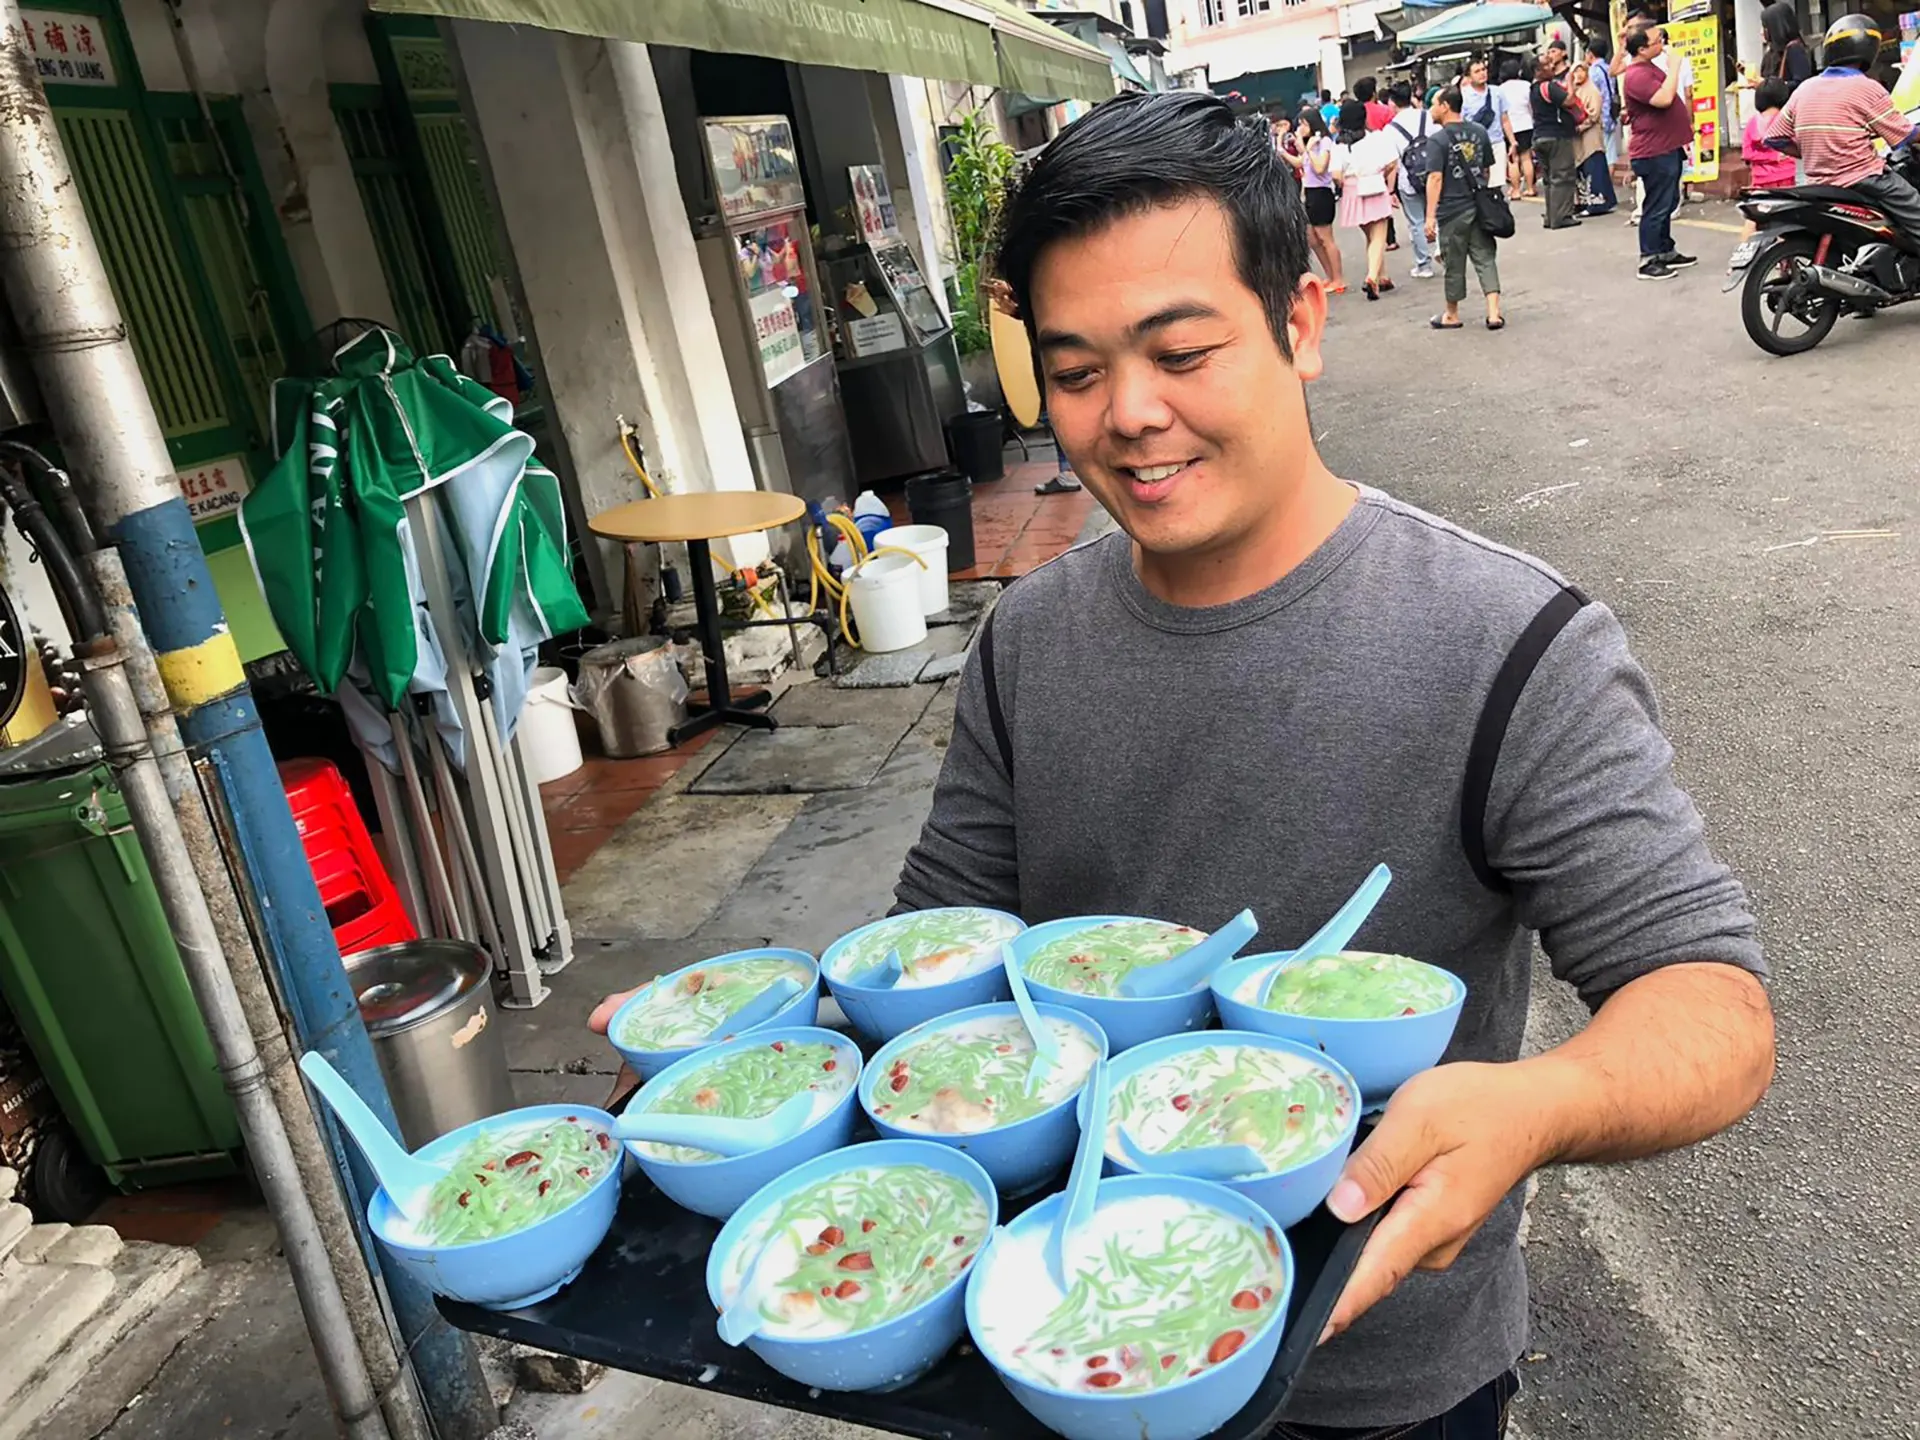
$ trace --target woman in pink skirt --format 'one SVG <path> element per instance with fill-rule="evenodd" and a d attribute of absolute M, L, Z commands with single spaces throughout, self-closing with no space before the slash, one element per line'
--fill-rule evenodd
<path fill-rule="evenodd" d="M 1394 147 L 1383 131 L 1366 132 L 1366 109 L 1360 102 L 1349 102 L 1341 107 L 1339 118 L 1339 140 L 1345 152 L 1338 217 L 1340 226 L 1361 229 L 1366 239 L 1367 264 L 1364 290 L 1370 302 L 1394 287 L 1385 269 L 1386 247 L 1398 162 Z"/>

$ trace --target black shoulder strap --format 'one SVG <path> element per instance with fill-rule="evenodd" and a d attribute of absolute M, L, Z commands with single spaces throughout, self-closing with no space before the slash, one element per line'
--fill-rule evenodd
<path fill-rule="evenodd" d="M 997 748 L 1010 781 L 1013 775 L 1013 750 L 998 688 L 994 662 L 993 639 L 993 614 L 990 612 L 982 627 L 979 637 L 978 648 L 989 720 Z"/>
<path fill-rule="evenodd" d="M 1466 765 L 1460 812 L 1461 839 L 1468 861 L 1477 878 L 1490 890 L 1504 893 L 1511 888 L 1507 880 L 1492 868 L 1486 852 L 1485 817 L 1493 779 L 1511 717 L 1529 679 L 1559 633 L 1588 601 L 1583 593 L 1569 584 L 1549 599 L 1529 624 L 1508 653 L 1488 693 L 1472 739 Z"/>

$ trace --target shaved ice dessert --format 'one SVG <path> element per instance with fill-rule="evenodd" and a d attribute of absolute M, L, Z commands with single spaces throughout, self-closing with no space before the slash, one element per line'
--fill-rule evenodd
<path fill-rule="evenodd" d="M 932 1134 L 974 1134 L 1040 1115 L 1076 1093 L 1098 1057 L 1098 1049 L 1086 1030 L 1065 1020 L 1044 1016 L 1040 1019 L 1061 1047 L 1057 1063 L 1044 1067 L 1031 1095 L 1025 1087 L 1037 1057 L 1032 1038 L 1017 1014 L 982 1017 L 943 1027 L 903 1050 L 871 1084 L 872 1112 L 900 1130 Z"/>
<path fill-rule="evenodd" d="M 1003 945 L 1022 931 L 1019 921 L 989 909 L 949 908 L 903 914 L 876 924 L 846 943 L 835 957 L 832 974 L 834 981 L 858 985 L 895 950 L 899 953 L 902 973 L 894 988 L 911 989 L 943 984 L 978 974 L 1001 963 Z"/>
<path fill-rule="evenodd" d="M 727 1257 L 721 1281 L 723 1304 L 731 1305 L 764 1253 L 776 1279 L 763 1298 L 764 1336 L 792 1339 L 826 1338 L 868 1329 L 903 1315 L 943 1291 L 968 1268 L 986 1237 L 990 1215 L 984 1198 L 964 1179 L 921 1164 L 867 1166 L 841 1172 L 794 1191 L 752 1222 Z"/>
<path fill-rule="evenodd" d="M 589 1193 L 619 1159 L 621 1146 L 602 1128 L 571 1119 L 498 1130 L 484 1130 L 454 1158 L 445 1177 L 432 1188 L 424 1216 L 410 1223 L 396 1211 L 392 1238 L 400 1243 L 454 1246 L 501 1238 L 556 1215 Z"/>
<path fill-rule="evenodd" d="M 1118 1133 L 1123 1125 L 1140 1149 L 1153 1153 L 1231 1144 L 1247 1145 L 1259 1153 L 1270 1174 L 1318 1157 L 1343 1141 L 1356 1100 L 1337 1073 L 1297 1053 L 1223 1041 L 1182 1051 L 1129 1076 L 1112 1089 L 1107 1120 L 1107 1153 L 1116 1163 L 1127 1164 Z"/>
<path fill-rule="evenodd" d="M 811 1125 L 828 1114 L 853 1085 L 858 1069 L 857 1060 L 830 1043 L 775 1042 L 736 1049 L 694 1068 L 686 1077 L 650 1101 L 644 1113 L 703 1115 L 724 1118 L 757 1119 L 770 1114 L 796 1095 L 812 1091 L 815 1099 L 807 1124 Z M 691 1146 L 636 1141 L 637 1148 L 650 1158 L 688 1164 L 718 1161 L 723 1156 Z"/>
<path fill-rule="evenodd" d="M 1430 1013 L 1446 1008 L 1456 997 L 1456 982 L 1448 972 L 1404 955 L 1347 951 L 1298 963 L 1282 962 L 1263 1007 L 1271 1011 L 1314 1018 L 1363 1020 L 1396 1018 Z M 1250 1005 L 1261 1005 L 1260 990 L 1274 970 L 1265 967 L 1247 978 L 1233 991 L 1233 998 Z"/>
<path fill-rule="evenodd" d="M 750 957 L 704 966 L 657 979 L 644 989 L 623 1015 L 614 1041 L 629 1049 L 643 1051 L 669 1050 L 707 1042 L 729 1018 L 770 986 L 788 977 L 804 988 L 813 982 L 809 966 L 780 956 Z"/>
<path fill-rule="evenodd" d="M 1287 1269 L 1278 1232 L 1182 1196 L 1148 1195 L 1104 1202 L 1074 1239 L 1066 1262 L 1070 1282 L 1064 1294 L 1053 1281 L 1043 1256 L 1047 1225 L 1015 1227 L 996 1240 L 977 1284 L 975 1339 L 999 1368 L 1018 1378 L 1070 1392 L 1120 1393 L 1158 1390 L 1191 1379 L 1232 1356 L 1268 1327 L 1281 1321 Z"/>
<path fill-rule="evenodd" d="M 1170 960 L 1208 937 L 1206 932 L 1168 922 L 1130 919 L 1091 925 L 1048 942 L 1028 956 L 1023 967 L 1026 978 L 1055 989 L 1092 996 L 1115 997 L 1121 980 L 1133 971 Z M 1206 982 L 1203 976 L 1193 988 L 1204 988 Z"/>

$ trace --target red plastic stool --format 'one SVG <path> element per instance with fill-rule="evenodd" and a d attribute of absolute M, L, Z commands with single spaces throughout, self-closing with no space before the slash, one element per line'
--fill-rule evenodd
<path fill-rule="evenodd" d="M 285 762 L 277 766 L 323 903 L 342 955 L 419 938 L 380 859 L 343 776 L 326 760 L 309 758 Z"/>

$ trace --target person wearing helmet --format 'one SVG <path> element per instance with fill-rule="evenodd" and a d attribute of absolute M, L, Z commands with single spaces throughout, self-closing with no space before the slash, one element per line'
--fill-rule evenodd
<path fill-rule="evenodd" d="M 1874 21 L 1861 14 L 1848 14 L 1832 23 L 1823 42 L 1823 72 L 1799 86 L 1776 115 L 1765 136 L 1766 144 L 1802 158 L 1806 183 L 1851 188 L 1878 207 L 1913 244 L 1920 245 L 1920 191 L 1893 170 L 1873 145 L 1876 138 L 1893 148 L 1920 132 L 1894 105 L 1887 89 L 1866 72 L 1878 55 L 1883 38 Z"/>

